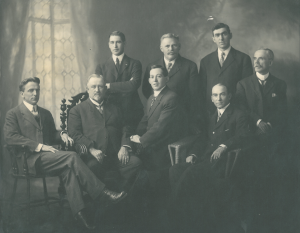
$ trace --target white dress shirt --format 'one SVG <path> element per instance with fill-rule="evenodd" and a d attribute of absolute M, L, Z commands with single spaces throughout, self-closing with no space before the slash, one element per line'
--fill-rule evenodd
<path fill-rule="evenodd" d="M 226 51 L 221 51 L 218 47 L 218 54 L 219 62 L 221 60 L 222 54 L 222 53 L 226 54 L 224 56 L 224 61 L 225 61 L 231 49 L 231 46 L 228 46 L 230 47 L 225 50 Z"/>
<path fill-rule="evenodd" d="M 118 57 L 120 66 L 124 56 L 124 53 L 122 54 L 118 56 L 117 56 L 113 54 L 112 55 L 113 60 L 116 65 L 116 60 Z"/>
<path fill-rule="evenodd" d="M 157 91 L 154 91 L 153 97 L 154 95 L 155 99 L 166 86 L 164 86 L 164 87 Z"/>
<path fill-rule="evenodd" d="M 266 80 L 269 76 L 269 71 L 267 74 L 263 75 L 257 72 L 256 71 L 256 75 L 258 79 L 258 80 L 262 86 L 262 82 L 260 81 L 266 81 Z M 263 119 L 259 119 L 257 122 L 257 127 L 259 124 L 262 120 Z M 271 126 L 271 125 L 269 122 L 268 124 Z"/>
<path fill-rule="evenodd" d="M 176 60 L 177 59 L 175 59 L 171 61 L 167 60 L 164 56 L 164 60 L 166 67 L 167 71 L 168 69 L 168 64 L 171 63 L 172 64 L 170 68 L 171 69 L 173 67 Z"/>

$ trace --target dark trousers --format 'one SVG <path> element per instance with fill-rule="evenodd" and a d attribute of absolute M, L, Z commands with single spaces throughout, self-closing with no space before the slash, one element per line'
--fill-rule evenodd
<path fill-rule="evenodd" d="M 103 190 L 105 186 L 92 172 L 84 163 L 75 152 L 67 151 L 56 151 L 55 153 L 49 152 L 40 152 L 41 154 L 39 158 L 35 164 L 37 171 L 37 173 L 49 176 L 61 176 L 65 187 L 68 200 L 73 213 L 74 215 L 85 207 L 84 201 L 83 203 L 81 188 L 88 193 L 93 200 L 94 200 L 100 195 Z"/>
<path fill-rule="evenodd" d="M 118 171 L 121 177 L 121 181 L 120 188 L 123 192 L 124 191 L 128 192 L 138 175 L 141 169 L 141 165 L 142 165 L 141 161 L 138 157 L 131 155 L 128 163 L 126 164 L 122 164 L 117 157 L 109 156 L 105 157 L 103 163 L 101 164 L 97 161 L 95 157 L 90 154 L 89 154 L 82 158 L 83 160 L 94 174 L 100 179 L 103 180 L 107 171 Z"/>

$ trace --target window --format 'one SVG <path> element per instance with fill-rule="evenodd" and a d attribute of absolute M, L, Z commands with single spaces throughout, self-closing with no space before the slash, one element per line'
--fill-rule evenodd
<path fill-rule="evenodd" d="M 22 78 L 37 77 L 41 79 L 41 95 L 38 105 L 51 111 L 55 120 L 57 128 L 59 128 L 60 122 L 60 109 L 61 99 L 68 99 L 72 96 L 82 91 L 77 60 L 75 54 L 74 41 L 72 35 L 72 30 L 70 22 L 70 12 L 68 0 L 31 0 L 30 4 L 29 21 L 27 35 L 26 54 L 24 68 Z"/>

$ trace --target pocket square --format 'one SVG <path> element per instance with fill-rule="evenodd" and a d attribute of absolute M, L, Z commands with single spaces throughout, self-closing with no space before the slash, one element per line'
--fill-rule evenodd
<path fill-rule="evenodd" d="M 276 97 L 277 96 L 276 93 L 272 93 L 272 97 Z"/>
<path fill-rule="evenodd" d="M 227 131 L 229 131 L 229 129 L 224 130 Z"/>

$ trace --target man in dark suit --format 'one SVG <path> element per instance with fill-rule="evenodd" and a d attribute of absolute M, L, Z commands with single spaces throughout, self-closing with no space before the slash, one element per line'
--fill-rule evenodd
<path fill-rule="evenodd" d="M 178 36 L 171 33 L 169 33 L 162 36 L 161 39 L 160 50 L 163 52 L 164 56 L 158 60 L 149 64 L 146 69 L 143 80 L 142 89 L 144 96 L 148 99 L 153 92 L 153 90 L 148 80 L 149 80 L 150 70 L 152 65 L 160 65 L 168 70 L 168 74 L 169 80 L 166 85 L 171 90 L 176 93 L 179 97 L 179 102 L 183 107 L 188 115 L 189 125 L 190 132 L 198 132 L 201 127 L 197 123 L 200 116 L 201 119 L 200 104 L 200 86 L 197 65 L 193 62 L 181 56 L 180 56 L 179 52 L 181 47 Z"/>
<path fill-rule="evenodd" d="M 206 109 L 213 113 L 215 107 L 210 100 L 210 95 L 212 87 L 218 83 L 222 82 L 227 84 L 229 88 L 233 90 L 233 95 L 235 94 L 236 86 L 237 82 L 244 78 L 252 75 L 253 71 L 250 57 L 247 55 L 231 47 L 230 42 L 232 38 L 232 34 L 228 25 L 221 23 L 219 23 L 213 27 L 212 32 L 213 36 L 212 39 L 216 44 L 218 48 L 216 51 L 209 54 L 202 59 L 200 63 L 200 68 L 199 72 L 204 101 L 206 104 Z"/>
<path fill-rule="evenodd" d="M 149 80 L 154 92 L 150 97 L 147 102 L 145 114 L 138 126 L 137 131 L 137 135 L 130 136 L 130 140 L 140 145 L 143 149 L 141 157 L 143 162 L 148 170 L 163 170 L 169 168 L 171 164 L 168 152 L 168 144 L 178 140 L 181 135 L 179 129 L 179 124 L 183 122 L 178 122 L 180 115 L 180 108 L 178 105 L 179 100 L 177 94 L 170 90 L 167 84 L 169 79 L 167 70 L 162 65 L 154 65 L 150 67 L 150 75 Z"/>
<path fill-rule="evenodd" d="M 90 219 L 86 218 L 84 210 L 85 206 L 81 194 L 81 187 L 83 187 L 93 200 L 97 200 L 101 196 L 113 202 L 117 202 L 126 196 L 126 193 L 116 193 L 106 189 L 104 184 L 98 179 L 82 161 L 75 152 L 64 151 L 60 151 L 51 146 L 61 138 L 64 142 L 73 144 L 73 140 L 68 136 L 66 132 L 60 132 L 56 130 L 53 118 L 49 111 L 41 107 L 37 106 L 40 90 L 40 79 L 36 77 L 26 79 L 22 81 L 19 87 L 23 102 L 18 106 L 7 112 L 4 128 L 5 140 L 8 145 L 19 146 L 24 145 L 28 147 L 31 152 L 27 160 L 28 162 L 29 173 L 34 174 L 40 174 L 50 176 L 61 176 L 65 186 L 68 200 L 75 218 L 78 219 L 89 229 L 96 228 Z M 20 164 L 22 158 L 20 154 L 19 158 Z"/>
<path fill-rule="evenodd" d="M 135 130 L 137 125 L 142 117 L 143 115 L 143 106 L 139 97 L 138 93 L 138 89 L 141 83 L 142 70 L 142 66 L 140 61 L 131 58 L 127 56 L 124 52 L 126 41 L 125 36 L 122 32 L 118 31 L 113 31 L 109 36 L 109 40 L 108 44 L 110 49 L 112 53 L 112 57 L 108 59 L 105 63 L 99 64 L 96 69 L 95 73 L 104 77 L 109 94 L 110 101 L 120 106 L 126 125 L 131 127 L 131 130 Z"/>
<path fill-rule="evenodd" d="M 129 140 L 128 129 L 124 124 L 124 120 L 120 108 L 109 102 L 109 100 L 105 99 L 106 91 L 106 87 L 104 77 L 94 74 L 89 77 L 87 84 L 87 91 L 89 95 L 89 99 L 72 108 L 69 113 L 68 126 L 68 132 L 74 139 L 75 143 L 85 147 L 86 153 L 82 155 L 82 159 L 86 162 L 89 168 L 95 173 L 98 178 L 102 178 L 105 172 L 110 169 L 114 168 L 119 169 L 122 179 L 121 189 L 128 191 L 131 185 L 136 178 L 140 170 L 141 162 L 137 157 L 131 155 L 131 141 Z"/>
<path fill-rule="evenodd" d="M 254 57 L 254 66 L 256 73 L 238 82 L 236 96 L 240 107 L 246 110 L 250 117 L 250 128 L 256 135 L 258 139 L 263 141 L 264 145 L 268 141 L 278 145 L 278 144 L 282 139 L 287 121 L 287 103 L 286 94 L 287 84 L 282 80 L 277 78 L 270 73 L 270 67 L 273 65 L 274 55 L 271 49 L 260 49 L 255 52 Z"/>
<path fill-rule="evenodd" d="M 229 217 L 230 213 L 225 204 L 230 201 L 227 198 L 231 196 L 231 184 L 225 179 L 225 171 L 227 158 L 226 153 L 227 151 L 241 147 L 248 136 L 248 120 L 246 114 L 230 103 L 232 95 L 230 89 L 223 84 L 219 83 L 212 88 L 211 100 L 218 109 L 209 118 L 207 134 L 207 140 L 202 139 L 206 137 L 200 137 L 199 140 L 190 151 L 190 155 L 186 158 L 186 163 L 174 165 L 169 171 L 172 194 L 172 205 L 171 218 L 175 221 L 178 232 L 182 232 L 184 228 L 194 232 L 202 230 L 206 232 L 214 232 L 215 222 L 224 219 L 224 210 Z"/>

